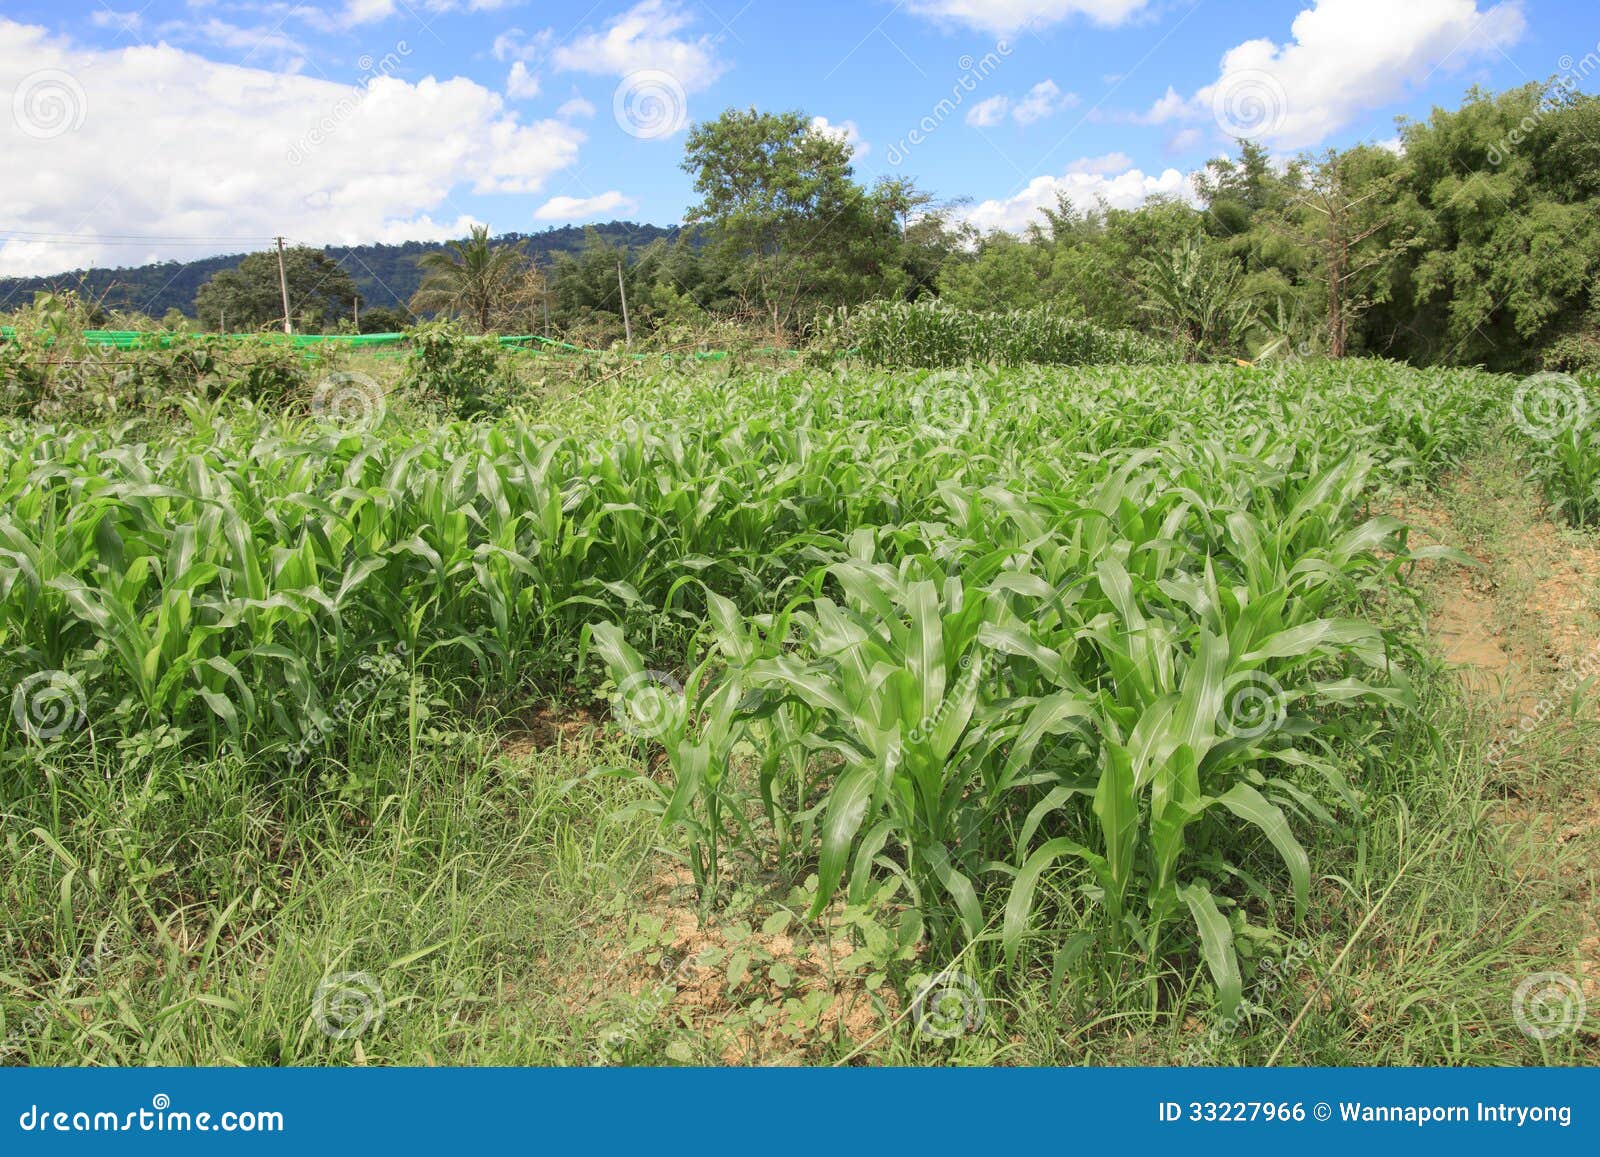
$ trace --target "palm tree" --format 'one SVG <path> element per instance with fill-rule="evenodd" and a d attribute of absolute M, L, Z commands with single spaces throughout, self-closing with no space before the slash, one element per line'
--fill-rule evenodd
<path fill-rule="evenodd" d="M 413 312 L 434 312 L 464 317 L 480 332 L 488 331 L 495 316 L 528 276 L 528 260 L 518 245 L 491 245 L 487 226 L 475 225 L 468 239 L 449 242 L 445 249 L 424 254 L 418 262 L 425 276 L 409 304 Z"/>

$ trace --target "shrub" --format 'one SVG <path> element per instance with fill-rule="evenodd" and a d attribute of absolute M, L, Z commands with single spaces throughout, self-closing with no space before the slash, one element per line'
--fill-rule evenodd
<path fill-rule="evenodd" d="M 410 387 L 443 400 L 461 418 L 503 411 L 511 398 L 513 378 L 504 354 L 493 341 L 471 338 L 453 323 L 431 323 L 410 330 L 411 351 L 407 359 L 404 380 Z"/>

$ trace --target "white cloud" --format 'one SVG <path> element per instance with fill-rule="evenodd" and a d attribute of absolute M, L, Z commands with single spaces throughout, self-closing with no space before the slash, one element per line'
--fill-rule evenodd
<path fill-rule="evenodd" d="M 567 119 L 591 118 L 596 115 L 596 107 L 589 101 L 580 96 L 574 96 L 560 105 L 556 111 L 556 116 Z"/>
<path fill-rule="evenodd" d="M 555 48 L 550 58 L 557 69 L 620 77 L 643 70 L 658 70 L 670 74 L 687 93 L 706 88 L 728 69 L 716 56 L 714 40 L 707 35 L 692 39 L 679 36 L 694 22 L 691 14 L 673 0 L 642 0 L 609 22 L 604 32 L 589 32 Z"/>
<path fill-rule="evenodd" d="M 1078 173 L 1101 174 L 1123 171 L 1133 168 L 1133 161 L 1127 154 L 1120 152 L 1112 152 L 1101 156 L 1081 158 L 1070 163 L 1067 168 L 1067 173 Z"/>
<path fill-rule="evenodd" d="M 1457 68 L 1476 58 L 1489 57 L 1521 37 L 1526 24 L 1517 0 L 1480 9 L 1476 0 L 1316 0 L 1292 21 L 1290 42 L 1280 45 L 1262 37 L 1239 44 L 1223 55 L 1218 79 L 1185 100 L 1171 88 L 1141 119 L 1155 124 L 1169 119 L 1214 120 L 1226 136 L 1249 136 L 1288 149 L 1317 144 L 1368 111 L 1388 105 L 1426 82 L 1437 70 Z"/>
<path fill-rule="evenodd" d="M 108 29 L 131 33 L 136 32 L 142 25 L 142 11 L 116 11 L 106 7 L 102 7 L 90 14 L 91 23 L 97 28 Z"/>
<path fill-rule="evenodd" d="M 1101 26 L 1116 26 L 1124 23 L 1147 6 L 1149 0 L 910 0 L 909 11 L 945 23 L 953 23 L 1000 35 L 1016 32 L 1026 27 L 1041 29 L 1080 15 Z"/>
<path fill-rule="evenodd" d="M 1194 200 L 1192 177 L 1170 168 L 1155 176 L 1133 167 L 1117 173 L 1104 172 L 1101 167 L 1110 160 L 1127 160 L 1119 154 L 1073 162 L 1061 176 L 1043 176 L 1035 178 L 1019 193 L 1010 198 L 986 200 L 973 207 L 966 215 L 970 222 L 984 231 L 997 229 L 1017 233 L 1039 220 L 1039 210 L 1055 206 L 1058 194 L 1064 194 L 1080 208 L 1090 208 L 1102 201 L 1114 208 L 1132 209 L 1155 195 L 1172 195 Z"/>
<path fill-rule="evenodd" d="M 530 36 L 521 29 L 513 27 L 497 35 L 492 45 L 493 56 L 498 62 L 519 61 L 527 63 L 538 62 L 544 57 L 554 38 L 554 32 L 548 29 Z"/>
<path fill-rule="evenodd" d="M 0 171 L 31 174 L 29 180 L 8 182 L 7 221 L 16 231 L 101 236 L 226 237 L 284 234 L 309 243 L 353 243 L 429 230 L 458 236 L 461 213 L 450 206 L 450 193 L 463 186 L 478 194 L 538 192 L 553 174 L 576 163 L 582 132 L 555 119 L 523 123 L 497 94 L 465 78 L 415 82 L 378 76 L 366 88 L 211 61 L 165 44 L 113 49 L 87 49 L 37 28 L 0 19 L 0 91 L 16 89 L 26 78 L 51 69 L 71 114 L 54 135 L 30 135 L 8 117 L 0 121 Z M 196 245 L 152 245 L 148 252 L 107 244 L 31 246 L 9 241 L 0 250 L 0 274 L 37 273 L 96 263 L 120 264 L 167 256 L 199 256 Z M 436 226 L 430 216 L 443 210 L 455 223 Z M 211 251 L 240 247 L 223 241 Z"/>
<path fill-rule="evenodd" d="M 856 121 L 846 120 L 833 125 L 825 116 L 813 116 L 810 125 L 811 131 L 829 136 L 841 141 L 849 148 L 854 159 L 862 159 L 870 153 L 872 147 L 862 139 Z"/>
<path fill-rule="evenodd" d="M 538 96 L 540 92 L 540 83 L 538 77 L 530 72 L 523 61 L 517 60 L 513 64 L 506 81 L 506 97 L 516 100 L 531 99 Z"/>
<path fill-rule="evenodd" d="M 612 190 L 585 199 L 562 195 L 553 197 L 535 210 L 534 217 L 540 220 L 575 221 L 635 211 L 637 202 L 618 191 Z"/>
<path fill-rule="evenodd" d="M 979 102 L 970 108 L 965 117 L 966 123 L 976 127 L 991 127 L 999 123 L 1006 116 L 1010 103 L 1009 98 L 1004 95 L 998 95 Z"/>
<path fill-rule="evenodd" d="M 1047 79 L 1033 86 L 1025 97 L 1019 100 L 1011 110 L 1011 115 L 1019 124 L 1027 125 L 1049 117 L 1062 110 L 1079 103 L 1079 98 L 1074 93 L 1063 93 L 1053 80 Z"/>

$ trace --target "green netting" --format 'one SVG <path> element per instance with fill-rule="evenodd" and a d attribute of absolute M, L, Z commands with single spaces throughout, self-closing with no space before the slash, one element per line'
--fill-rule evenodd
<path fill-rule="evenodd" d="M 312 350 L 318 347 L 333 347 L 369 350 L 373 352 L 392 352 L 409 341 L 409 335 L 404 333 L 344 335 L 259 333 L 240 333 L 181 335 L 95 329 L 82 331 L 82 339 L 91 346 L 120 349 L 170 348 L 176 337 L 193 338 L 202 342 L 289 344 L 297 348 Z M 590 349 L 539 335 L 507 335 L 492 337 L 473 337 L 472 340 L 494 340 L 501 348 L 545 352 L 555 352 L 585 356 L 597 356 L 609 352 Z M 731 355 L 726 350 L 697 350 L 693 351 L 630 354 L 635 360 L 666 359 L 681 356 L 701 360 L 721 360 Z M 799 356 L 799 351 L 762 347 L 751 352 L 787 356 Z M 0 325 L 0 341 L 15 339 L 15 327 Z"/>

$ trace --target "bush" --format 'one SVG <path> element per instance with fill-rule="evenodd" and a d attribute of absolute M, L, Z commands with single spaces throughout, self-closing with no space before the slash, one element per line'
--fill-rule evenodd
<path fill-rule="evenodd" d="M 1580 333 L 1566 336 L 1552 343 L 1544 352 L 1541 358 L 1541 369 L 1549 371 L 1600 376 L 1600 333 Z"/>
<path fill-rule="evenodd" d="M 443 400 L 459 418 L 502 412 L 511 401 L 514 391 L 514 377 L 504 354 L 492 340 L 473 339 L 452 323 L 432 323 L 409 330 L 411 351 L 407 359 L 404 377 L 405 384 L 421 393 Z"/>
<path fill-rule="evenodd" d="M 1004 365 L 1163 364 L 1180 361 L 1178 352 L 1167 344 L 1129 330 L 1107 329 L 1086 320 L 1059 316 L 1046 307 L 1000 312 L 979 312 L 952 307 L 933 299 L 915 302 L 880 301 L 823 315 L 816 328 L 816 341 L 825 348 L 853 353 L 871 364 L 889 367 L 942 368 L 975 363 Z"/>

